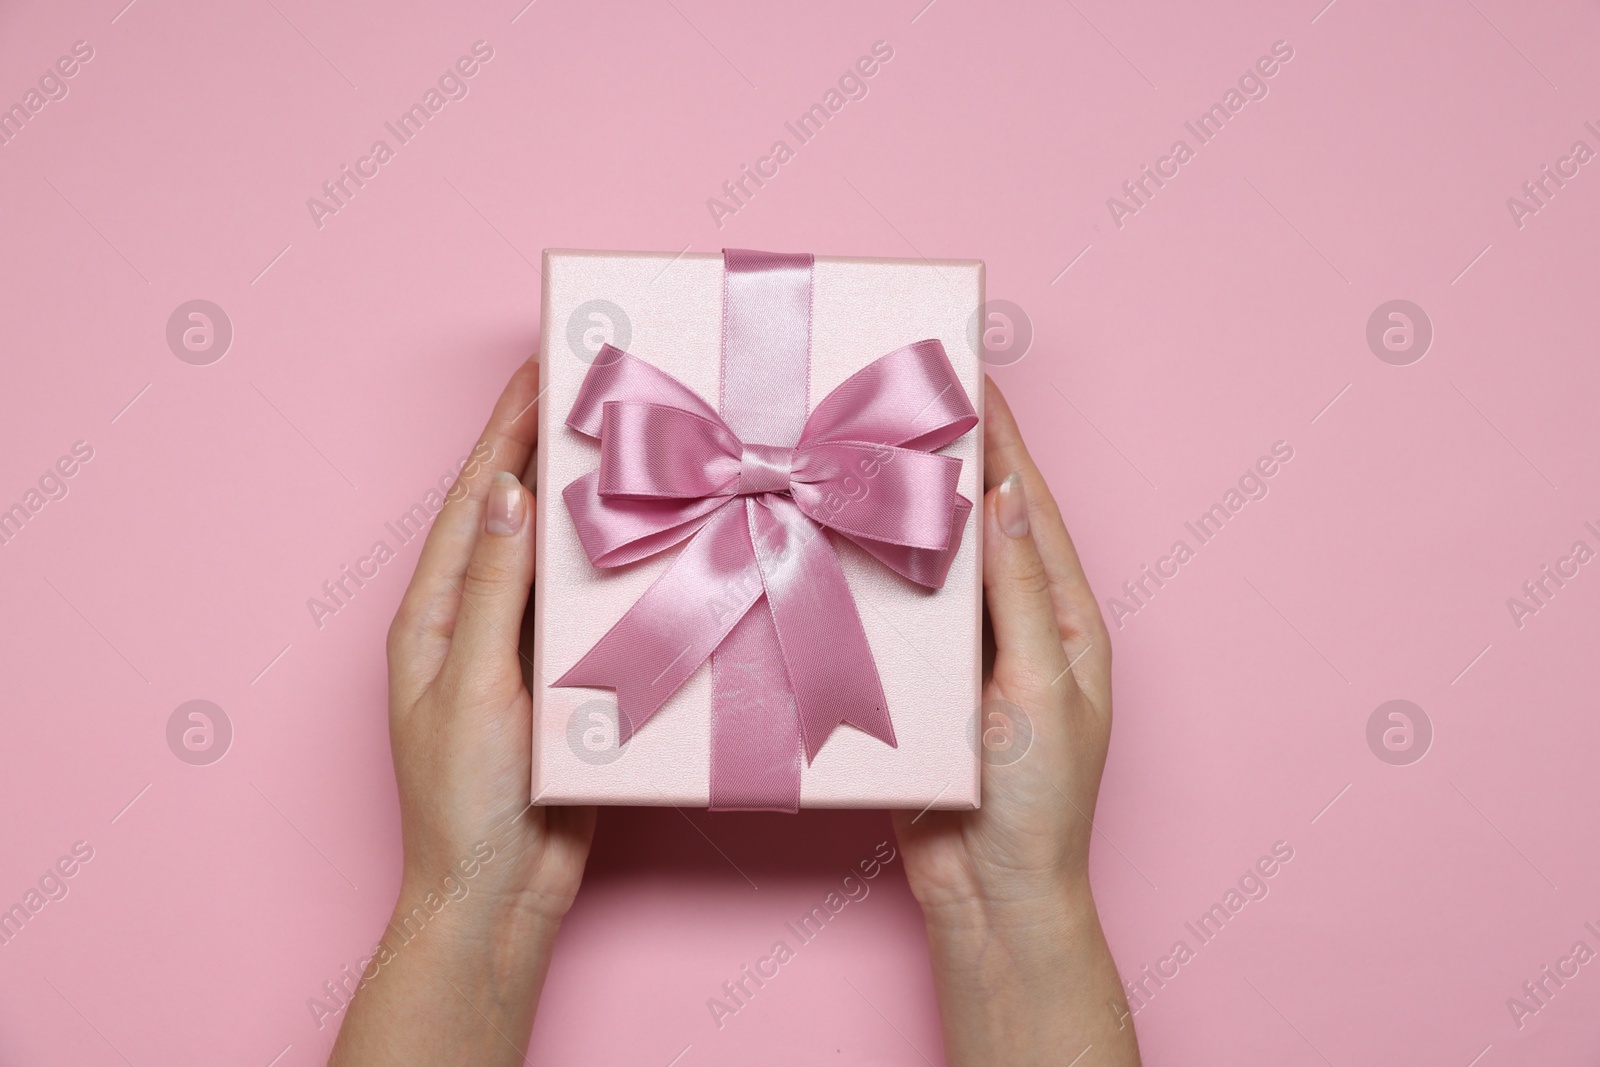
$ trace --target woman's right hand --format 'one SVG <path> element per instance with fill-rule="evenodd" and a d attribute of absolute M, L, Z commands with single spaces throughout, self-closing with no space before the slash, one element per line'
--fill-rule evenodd
<path fill-rule="evenodd" d="M 910 885 L 925 914 L 949 1064 L 1063 1064 L 1088 1047 L 1097 1052 L 1086 1064 L 1138 1064 L 1137 1046 L 1121 983 L 1101 930 L 1087 875 L 1092 822 L 1111 729 L 1111 652 L 1108 632 L 1048 486 L 1030 458 L 1010 409 L 993 381 L 985 381 L 984 587 L 995 658 L 984 684 L 981 728 L 986 744 L 980 809 L 969 811 L 896 812 L 895 823 Z"/>

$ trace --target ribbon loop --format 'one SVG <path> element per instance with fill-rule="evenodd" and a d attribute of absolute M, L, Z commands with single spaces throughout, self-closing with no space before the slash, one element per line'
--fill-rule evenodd
<path fill-rule="evenodd" d="M 695 499 L 728 494 L 740 467 L 741 442 L 719 419 L 707 418 L 685 410 L 659 403 L 609 400 L 602 405 L 600 479 L 597 491 L 604 497 L 646 499 Z"/>
<path fill-rule="evenodd" d="M 896 350 L 868 364 L 820 401 L 807 419 L 800 441 L 801 446 L 820 441 L 869 441 L 927 452 L 946 446 L 977 425 L 978 417 L 940 341 L 930 338 Z"/>
<path fill-rule="evenodd" d="M 922 549 L 943 550 L 950 540 L 951 502 L 955 497 L 961 462 L 958 458 L 859 442 L 821 443 L 803 451 L 804 461 L 793 490 L 794 500 L 809 517 L 847 536 Z"/>

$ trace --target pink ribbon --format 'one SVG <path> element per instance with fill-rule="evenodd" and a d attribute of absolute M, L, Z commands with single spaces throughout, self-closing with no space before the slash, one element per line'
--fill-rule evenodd
<path fill-rule="evenodd" d="M 600 468 L 568 484 L 563 495 L 584 549 L 595 566 L 606 568 L 630 564 L 687 541 L 670 566 L 608 632 L 555 685 L 615 688 L 619 712 L 619 743 L 628 741 L 721 645 L 714 667 L 712 807 L 797 808 L 800 749 L 810 763 L 838 725 L 847 723 L 895 747 L 896 743 L 883 688 L 842 568 L 823 526 L 850 540 L 909 581 L 934 589 L 942 587 L 973 505 L 956 491 L 961 459 L 933 453 L 977 425 L 977 416 L 939 341 L 925 340 L 882 356 L 841 384 L 805 417 L 794 445 L 745 442 L 708 403 L 670 375 L 607 344 L 595 358 L 567 420 L 570 428 L 600 441 Z M 791 257 L 743 252 L 754 258 L 755 291 L 741 299 L 742 314 L 761 308 L 764 291 L 780 301 L 756 326 L 791 323 L 796 313 Z M 805 257 L 803 344 L 809 345 L 809 257 Z M 724 415 L 733 368 L 724 362 Z M 725 323 L 725 348 L 734 341 L 735 323 Z M 730 288 L 739 254 L 728 252 Z"/>

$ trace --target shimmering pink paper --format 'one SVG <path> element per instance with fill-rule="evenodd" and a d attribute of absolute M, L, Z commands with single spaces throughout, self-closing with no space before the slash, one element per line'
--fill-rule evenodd
<path fill-rule="evenodd" d="M 563 425 L 588 365 L 569 342 L 569 325 L 582 306 L 601 299 L 621 308 L 628 324 L 626 350 L 661 367 L 716 405 L 719 398 L 723 268 L 720 254 L 623 253 L 552 250 L 545 252 L 537 523 L 539 532 L 533 686 L 535 713 L 532 795 L 537 802 L 707 806 L 710 702 L 709 666 L 701 668 L 619 755 L 587 747 L 606 734 L 590 713 L 615 701 L 610 690 L 549 687 L 625 612 L 667 565 L 673 553 L 602 573 L 584 556 L 558 490 L 598 464 L 596 445 Z M 900 747 L 893 749 L 848 727 L 840 728 L 801 776 L 801 807 L 872 808 L 972 808 L 978 805 L 979 777 L 975 719 L 981 676 L 980 519 L 975 511 L 944 589 L 934 594 L 917 588 L 841 539 L 837 547 L 882 677 Z M 925 337 L 940 339 L 980 413 L 982 370 L 968 326 L 983 297 L 983 263 L 976 261 L 869 260 L 817 257 L 814 274 L 811 403 L 878 356 Z M 981 497 L 981 425 L 943 452 L 963 459 L 960 493 L 975 501 Z M 577 316 L 578 328 L 619 344 L 615 316 L 600 308 Z"/>

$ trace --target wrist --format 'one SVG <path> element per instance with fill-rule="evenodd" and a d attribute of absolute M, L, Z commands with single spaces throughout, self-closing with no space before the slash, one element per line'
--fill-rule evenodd
<path fill-rule="evenodd" d="M 370 960 L 362 963 L 358 996 L 353 999 L 330 1064 L 440 1062 L 521 1063 L 539 992 L 548 966 L 559 920 L 521 909 L 496 908 L 488 893 L 447 896 L 434 885 L 406 880 Z"/>
<path fill-rule="evenodd" d="M 1137 1053 L 1122 987 L 1086 881 L 1058 884 L 1044 891 L 980 896 L 924 908 L 932 963 L 945 1038 L 947 1062 L 953 1067 L 1004 1063 L 1018 1066 L 1063 1062 L 1086 1045 L 1099 1045 L 1103 1063 L 1138 1064 Z"/>
<path fill-rule="evenodd" d="M 417 950 L 428 956 L 432 962 L 470 979 L 474 971 L 498 985 L 516 985 L 522 971 L 537 971 L 536 961 L 548 958 L 564 909 L 548 908 L 520 894 L 504 894 L 487 885 L 477 886 L 457 880 L 446 888 L 434 881 L 405 877 L 384 935 L 384 942 L 400 954 Z"/>
<path fill-rule="evenodd" d="M 978 934 L 990 936 L 1024 935 L 1033 930 L 1067 933 L 1086 925 L 1098 926 L 1098 917 L 1086 872 L 1081 875 L 1041 875 L 1037 877 L 1006 876 L 1002 879 L 976 879 L 964 889 L 916 893 L 930 936 L 945 937 Z"/>
<path fill-rule="evenodd" d="M 931 947 L 936 954 L 961 957 L 970 965 L 980 958 L 997 967 L 1059 966 L 1062 959 L 1102 951 L 1104 943 L 1097 912 L 1087 879 L 1064 881 L 1003 894 L 981 893 L 922 905 Z"/>
<path fill-rule="evenodd" d="M 539 857 L 501 841 L 499 848 L 485 839 L 456 855 L 439 847 L 408 849 L 394 919 L 412 916 L 414 925 L 431 923 L 434 918 L 448 919 L 445 925 L 454 936 L 520 940 L 531 935 L 552 934 L 572 904 L 573 894 L 542 891 L 537 873 Z"/>

